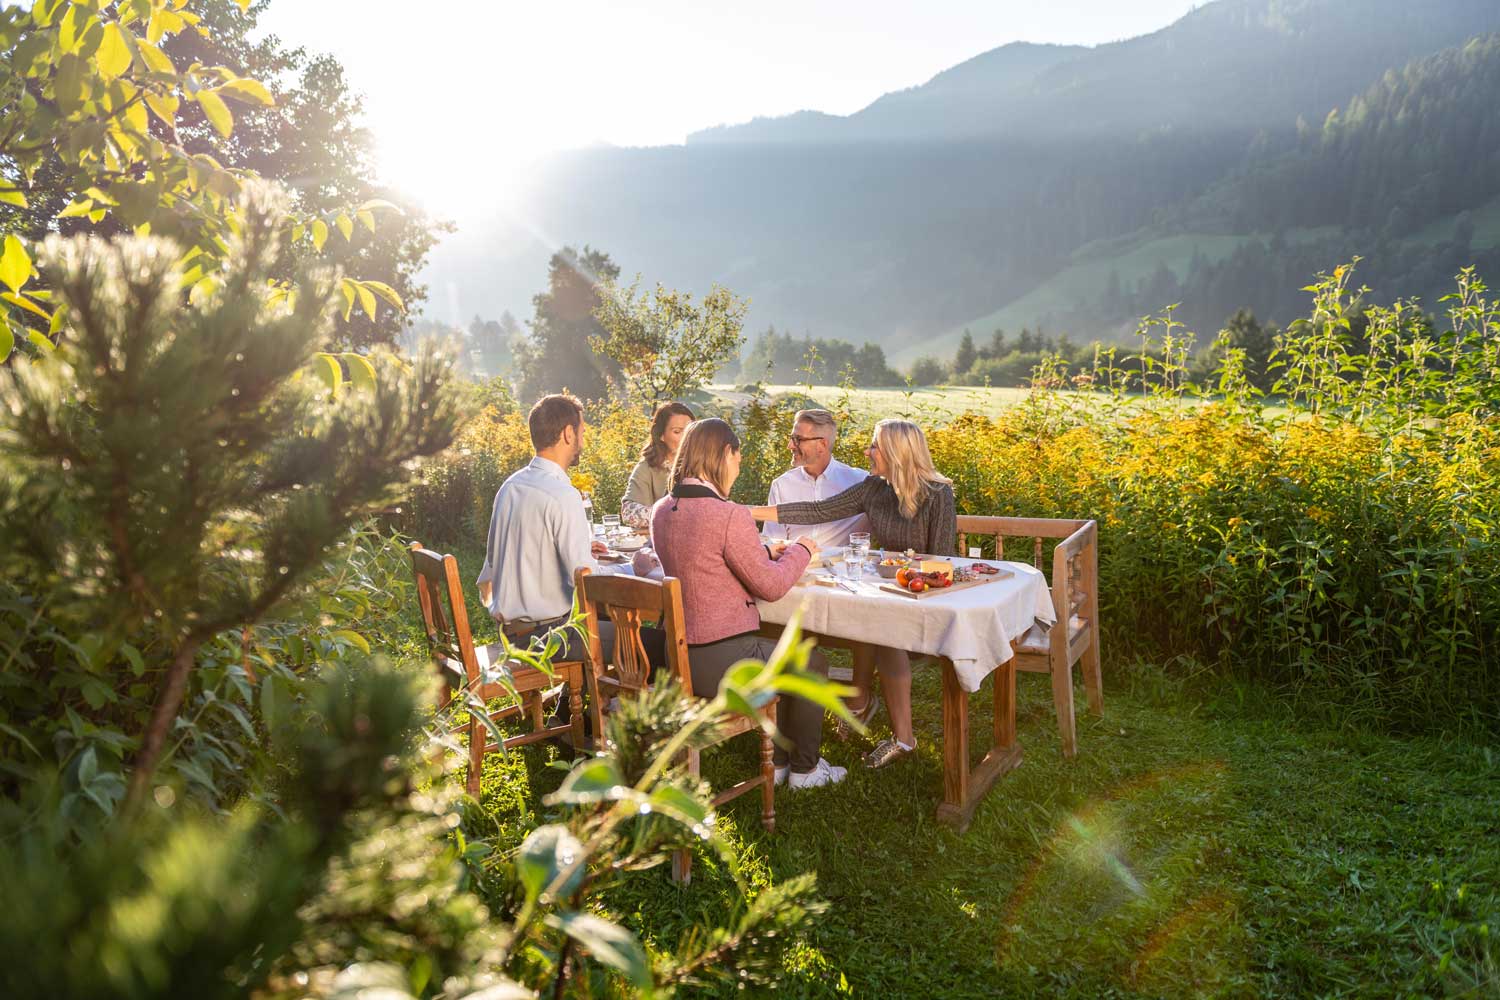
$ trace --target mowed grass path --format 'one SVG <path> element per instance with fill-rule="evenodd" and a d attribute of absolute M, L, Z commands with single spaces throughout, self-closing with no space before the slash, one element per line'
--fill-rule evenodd
<path fill-rule="evenodd" d="M 1331 729 L 1289 717 L 1264 690 L 1223 685 L 1214 696 L 1190 692 L 1150 667 L 1106 676 L 1106 714 L 1100 719 L 1080 713 L 1079 757 L 1061 759 L 1046 680 L 1029 674 L 1020 679 L 1020 733 L 1027 760 L 989 794 L 968 833 L 959 837 L 932 818 L 942 785 L 938 676 L 931 667 L 919 670 L 915 695 L 920 755 L 877 773 L 859 767 L 867 742 L 825 744 L 825 755 L 851 772 L 840 787 L 778 795 L 778 832 L 763 833 L 753 795 L 730 805 L 720 818 L 742 876 L 754 887 L 812 870 L 831 909 L 792 954 L 781 994 L 794 997 L 1195 996 L 1500 996 L 1493 936 L 1500 928 L 1500 760 L 1491 748 L 1458 741 L 1408 739 Z M 672 943 L 705 919 L 723 919 L 739 898 L 736 884 L 718 859 L 703 852 L 689 888 L 675 886 L 663 868 L 627 880 L 606 898 L 612 912 L 652 942 Z M 548 812 L 539 802 L 561 776 L 544 765 L 556 750 L 541 747 L 490 764 L 484 807 L 499 844 Z M 705 758 L 706 776 L 719 785 L 753 767 L 753 741 L 743 738 Z M 973 698 L 974 732 L 988 731 L 988 693 Z"/>

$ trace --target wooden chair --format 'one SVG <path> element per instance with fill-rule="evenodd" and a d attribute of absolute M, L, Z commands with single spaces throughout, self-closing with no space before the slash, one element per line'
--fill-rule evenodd
<path fill-rule="evenodd" d="M 640 634 L 643 624 L 655 621 L 666 635 L 666 669 L 688 693 L 692 691 L 680 581 L 672 577 L 657 580 L 623 575 L 593 575 L 586 567 L 576 570 L 576 591 L 587 620 L 591 675 L 594 685 L 589 711 L 597 741 L 602 745 L 606 707 L 612 697 L 629 697 L 651 686 L 652 672 Z M 775 830 L 773 739 L 754 719 L 739 717 L 727 721 L 718 744 L 747 732 L 760 732 L 760 760 L 757 774 L 716 794 L 711 801 L 715 807 L 759 787 L 762 793 L 762 824 L 769 833 Z M 682 850 L 674 852 L 672 877 L 681 884 L 690 882 L 692 853 Z M 613 654 L 606 663 L 598 625 L 605 615 L 614 622 L 615 640 Z M 700 749 L 687 750 L 687 769 L 693 776 L 700 776 Z M 762 717 L 774 728 L 777 703 L 774 699 L 762 709 Z"/>
<path fill-rule="evenodd" d="M 1094 520 L 1043 519 L 990 516 L 958 516 L 958 553 L 965 556 L 974 535 L 993 540 L 996 559 L 1004 559 L 1004 538 L 1032 538 L 1032 562 L 1039 570 L 1043 566 L 1043 539 L 1060 539 L 1052 551 L 1052 597 L 1057 623 L 1049 631 L 1034 626 L 1013 643 L 1017 670 L 1050 674 L 1064 756 L 1076 755 L 1076 732 L 1073 695 L 1072 665 L 1080 662 L 1089 708 L 1095 715 L 1103 712 L 1098 601 L 1097 526 Z"/>
<path fill-rule="evenodd" d="M 418 541 L 409 547 L 428 646 L 440 678 L 438 710 L 447 709 L 456 688 L 464 684 L 482 701 L 512 698 L 512 693 L 492 671 L 506 651 L 503 641 L 476 647 L 472 639 L 456 558 L 425 549 Z M 455 730 L 468 729 L 469 757 L 466 790 L 478 798 L 484 754 L 503 748 L 532 743 L 570 732 L 575 750 L 584 748 L 582 697 L 584 674 L 582 661 L 553 663 L 554 675 L 512 660 L 508 666 L 519 701 L 489 715 L 491 720 L 498 721 L 524 712 L 530 715 L 531 731 L 494 742 L 487 727 L 471 707 L 469 722 Z M 566 685 L 572 715 L 568 724 L 546 726 L 544 720 L 546 695 L 559 683 Z"/>

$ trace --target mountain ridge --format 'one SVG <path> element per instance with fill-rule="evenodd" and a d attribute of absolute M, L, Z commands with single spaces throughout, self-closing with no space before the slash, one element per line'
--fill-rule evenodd
<path fill-rule="evenodd" d="M 723 126 L 714 139 L 675 147 L 597 151 L 556 156 L 518 218 L 465 234 L 435 251 L 431 274 L 469 314 L 525 313 L 530 296 L 541 287 L 547 255 L 566 243 L 607 249 L 625 272 L 700 293 L 717 281 L 752 299 L 749 326 L 880 343 L 897 353 L 1016 301 L 1066 269 L 1079 247 L 1147 231 L 1251 162 L 1292 151 L 1329 113 L 1407 63 L 1500 28 L 1500 4 L 1470 0 L 1433 0 L 1416 11 L 1394 0 L 1218 0 L 1149 35 L 1097 47 L 1002 46 L 949 68 L 916 87 L 884 95 L 847 119 L 808 111 L 790 117 L 798 137 L 784 138 L 787 118 L 759 120 L 753 142 L 729 138 L 740 126 Z M 965 131 L 978 92 L 987 132 Z M 1074 332 L 1086 339 L 1117 324 Z M 864 133 L 846 124 L 863 115 Z M 849 133 L 829 141 L 827 129 Z"/>

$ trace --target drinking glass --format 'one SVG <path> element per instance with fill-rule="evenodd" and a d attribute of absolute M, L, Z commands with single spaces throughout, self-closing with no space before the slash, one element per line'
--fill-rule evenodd
<path fill-rule="evenodd" d="M 865 554 L 852 545 L 844 553 L 844 575 L 851 580 L 856 580 L 862 577 L 865 565 Z"/>
<path fill-rule="evenodd" d="M 619 533 L 621 524 L 621 520 L 619 514 L 603 515 L 602 521 L 605 533 L 608 537 L 616 537 Z"/>
<path fill-rule="evenodd" d="M 854 532 L 849 535 L 849 546 L 851 554 L 857 554 L 860 562 L 864 562 L 869 555 L 871 535 L 867 532 Z"/>

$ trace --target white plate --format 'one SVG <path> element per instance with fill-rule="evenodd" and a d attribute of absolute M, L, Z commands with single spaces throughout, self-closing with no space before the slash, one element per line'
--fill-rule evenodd
<path fill-rule="evenodd" d="M 647 539 L 640 536 L 633 537 L 625 537 L 614 540 L 610 543 L 610 547 L 615 550 L 621 552 L 634 552 L 639 550 L 647 544 Z"/>

